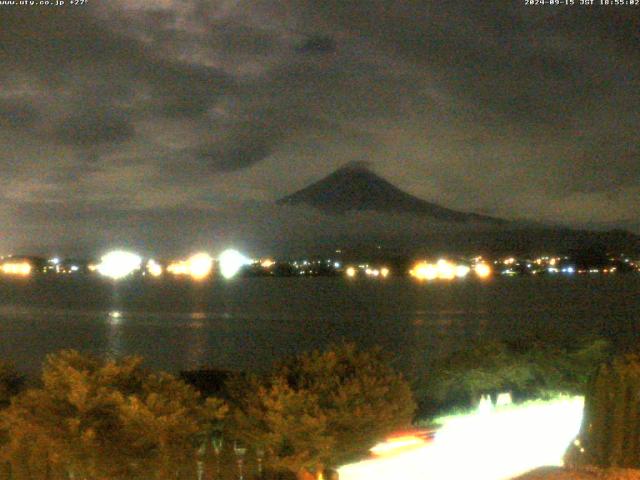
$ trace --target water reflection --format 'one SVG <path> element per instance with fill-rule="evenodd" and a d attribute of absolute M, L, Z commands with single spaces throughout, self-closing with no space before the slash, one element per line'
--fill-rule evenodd
<path fill-rule="evenodd" d="M 362 282 L 357 284 L 325 279 L 302 281 L 247 279 L 220 285 L 167 282 L 109 284 L 80 283 L 70 279 L 15 286 L 0 285 L 0 354 L 30 372 L 37 372 L 47 353 L 65 348 L 72 348 L 115 356 L 137 354 L 144 356 L 146 366 L 173 371 L 203 365 L 248 370 L 262 369 L 284 356 L 344 340 L 353 341 L 364 347 L 380 346 L 395 356 L 398 364 L 408 373 L 426 371 L 429 360 L 466 347 L 482 338 L 501 340 L 536 332 L 565 332 L 607 334 L 619 341 L 632 342 L 638 340 L 640 276 L 602 278 L 579 278 L 569 283 L 553 278 L 496 279 L 492 282 L 438 285 L 418 285 L 398 279 L 385 282 Z"/>
<path fill-rule="evenodd" d="M 122 312 L 115 310 L 111 310 L 107 316 L 107 345 L 106 347 L 107 355 L 112 358 L 117 358 L 122 357 L 125 353 L 125 349 L 123 343 L 123 330 L 121 326 L 124 320 Z"/>
<path fill-rule="evenodd" d="M 188 334 L 185 339 L 185 362 L 189 368 L 196 368 L 206 366 L 207 362 L 207 349 L 209 340 L 209 336 L 206 328 L 208 319 L 206 313 L 202 312 L 191 312 L 189 316 Z"/>

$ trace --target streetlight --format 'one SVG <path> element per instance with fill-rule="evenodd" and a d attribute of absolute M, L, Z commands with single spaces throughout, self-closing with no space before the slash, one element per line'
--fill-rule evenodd
<path fill-rule="evenodd" d="M 265 452 L 264 448 L 260 445 L 256 447 L 256 454 L 258 473 L 258 479 L 262 480 L 263 478 L 263 462 L 265 454 Z"/>
<path fill-rule="evenodd" d="M 206 432 L 199 432 L 195 438 L 196 457 L 197 475 L 197 480 L 203 480 L 204 470 L 204 459 L 206 452 L 208 436 Z"/>
<path fill-rule="evenodd" d="M 244 462 L 244 458 L 248 449 L 242 444 L 236 440 L 234 443 L 234 452 L 236 456 L 237 460 L 238 474 L 238 480 L 244 480 L 243 468 Z"/>
<path fill-rule="evenodd" d="M 216 473 L 215 477 L 218 478 L 220 477 L 220 456 L 223 446 L 223 431 L 221 425 L 215 425 L 211 431 L 211 445 L 215 455 L 216 459 Z"/>

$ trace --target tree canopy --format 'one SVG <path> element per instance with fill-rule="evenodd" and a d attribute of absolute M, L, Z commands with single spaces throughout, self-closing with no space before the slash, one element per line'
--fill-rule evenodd
<path fill-rule="evenodd" d="M 251 376 L 239 381 L 231 388 L 236 406 L 233 417 L 234 434 L 266 450 L 269 462 L 273 467 L 286 469 L 299 474 L 344 462 L 366 453 L 374 443 L 396 429 L 410 425 L 415 408 L 415 403 L 408 383 L 391 366 L 379 350 L 362 351 L 349 344 L 335 346 L 326 350 L 302 354 L 276 365 L 270 373 L 262 377 Z"/>
<path fill-rule="evenodd" d="M 14 477 L 49 478 L 53 476 L 99 479 L 176 478 L 176 466 L 193 464 L 193 437 L 226 414 L 226 407 L 221 401 L 211 398 L 205 400 L 190 386 L 166 373 L 149 373 L 142 367 L 140 357 L 126 357 L 120 361 L 106 360 L 69 350 L 47 356 L 43 367 L 42 387 L 30 389 L 15 397 L 10 407 L 0 414 L 0 423 L 5 443 L 2 456 L 13 466 Z"/>
<path fill-rule="evenodd" d="M 16 372 L 12 364 L 4 361 L 0 361 L 0 408 L 8 406 L 12 397 L 18 394 L 24 384 L 24 378 Z"/>

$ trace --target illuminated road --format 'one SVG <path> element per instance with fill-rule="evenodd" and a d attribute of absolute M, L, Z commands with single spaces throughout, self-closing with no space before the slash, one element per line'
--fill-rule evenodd
<path fill-rule="evenodd" d="M 578 433 L 582 417 L 583 401 L 581 397 L 565 398 L 546 402 L 538 401 L 516 406 L 505 406 L 492 411 L 474 413 L 446 418 L 434 441 L 421 447 L 382 458 L 369 460 L 345 466 L 340 469 L 340 480 L 388 480 L 392 479 L 413 480 L 461 480 L 465 479 L 484 480 L 506 480 L 543 465 L 561 465 L 565 449 Z"/>

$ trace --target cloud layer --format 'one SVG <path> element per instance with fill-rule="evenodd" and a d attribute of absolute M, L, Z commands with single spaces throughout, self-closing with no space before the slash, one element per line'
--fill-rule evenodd
<path fill-rule="evenodd" d="M 348 161 L 368 161 L 379 174 L 411 193 L 449 207 L 507 217 L 575 224 L 637 226 L 640 177 L 638 114 L 640 110 L 640 20 L 634 8 L 610 7 L 531 8 L 515 2 L 349 0 L 284 0 L 280 2 L 232 0 L 114 0 L 83 7 L 0 7 L 0 218 L 8 231 L 0 246 L 9 250 L 32 244 L 42 230 L 50 232 L 46 243 L 100 245 L 108 235 L 138 238 L 150 248 L 167 248 L 181 229 L 180 222 L 163 222 L 162 239 L 153 225 L 167 209 L 184 213 L 180 218 L 206 234 L 237 227 L 238 221 L 225 224 L 240 203 L 250 210 L 255 202 L 270 202 L 310 183 Z"/>

